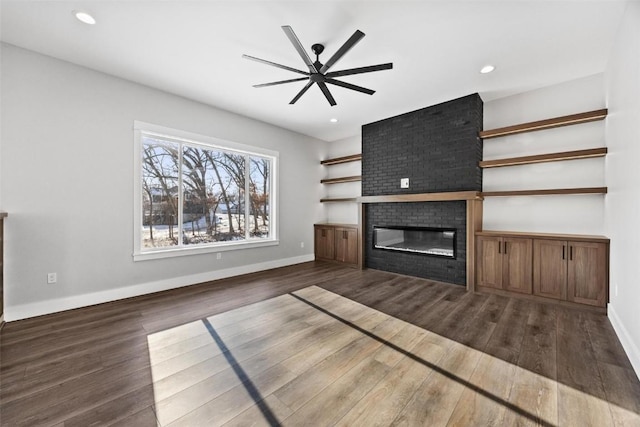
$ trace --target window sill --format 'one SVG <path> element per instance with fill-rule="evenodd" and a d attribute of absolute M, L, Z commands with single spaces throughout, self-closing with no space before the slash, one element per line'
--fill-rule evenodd
<path fill-rule="evenodd" d="M 262 241 L 250 240 L 252 241 L 221 243 L 209 246 L 171 248 L 167 249 L 159 249 L 145 252 L 133 253 L 133 259 L 135 262 L 155 259 L 170 258 L 177 257 L 229 251 L 274 246 L 279 245 L 279 240 L 266 240 Z"/>

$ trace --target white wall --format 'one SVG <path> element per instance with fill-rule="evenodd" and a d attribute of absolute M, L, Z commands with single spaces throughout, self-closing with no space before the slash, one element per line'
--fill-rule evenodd
<path fill-rule="evenodd" d="M 611 239 L 611 302 L 609 308 L 609 316 L 637 373 L 640 377 L 640 287 L 638 283 L 640 276 L 640 170 L 638 163 L 640 156 L 640 2 L 629 2 L 625 15 L 606 68 L 606 93 L 609 116 L 607 120 L 606 133 L 609 151 L 606 161 L 606 182 L 609 189 L 605 205 L 606 233 Z"/>
<path fill-rule="evenodd" d="M 313 259 L 313 223 L 322 218 L 319 160 L 326 151 L 326 143 L 263 123 L 9 45 L 2 45 L 2 105 L 1 187 L 3 209 L 10 213 L 5 225 L 5 277 L 6 319 L 10 320 L 271 267 Z M 279 184 L 279 246 L 224 252 L 221 260 L 216 260 L 216 253 L 148 261 L 133 262 L 133 120 L 141 121 L 279 151 L 280 155 Z M 46 285 L 46 272 L 58 272 L 58 284 Z"/>
<path fill-rule="evenodd" d="M 326 218 L 327 222 L 335 223 L 354 224 L 358 224 L 358 206 L 356 202 L 325 203 Z M 333 158 L 351 155 L 361 153 L 361 135 L 359 134 L 354 136 L 329 143 L 329 148 L 326 158 Z M 354 182 L 325 185 L 324 192 L 324 197 L 333 198 L 357 197 L 361 196 L 361 182 Z M 328 166 L 323 166 L 323 178 L 332 178 L 361 175 L 361 161 Z"/>
<path fill-rule="evenodd" d="M 571 195 L 567 196 L 493 197 L 485 199 L 483 229 L 498 230 L 587 234 L 604 234 L 604 195 Z M 605 108 L 603 74 L 588 77 L 484 103 L 484 130 Z M 483 173 L 483 191 L 592 187 L 605 186 L 603 158 L 567 161 L 485 169 Z M 484 140 L 484 160 L 593 148 L 605 146 L 605 121 L 583 124 Z"/>

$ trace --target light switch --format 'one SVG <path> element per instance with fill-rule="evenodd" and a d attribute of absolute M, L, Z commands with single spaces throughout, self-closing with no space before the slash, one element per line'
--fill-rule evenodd
<path fill-rule="evenodd" d="M 404 188 L 409 188 L 409 178 L 401 178 L 400 183 L 400 188 L 406 189 Z"/>

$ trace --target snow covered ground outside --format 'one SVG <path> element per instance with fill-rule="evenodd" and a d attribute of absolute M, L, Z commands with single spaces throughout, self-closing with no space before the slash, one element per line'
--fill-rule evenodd
<path fill-rule="evenodd" d="M 216 224 L 212 235 L 207 234 L 207 229 L 206 218 L 203 216 L 195 221 L 188 221 L 183 224 L 183 232 L 184 244 L 199 244 L 220 241 L 241 240 L 245 239 L 244 228 L 244 215 L 231 214 L 234 231 L 233 235 L 229 233 L 229 222 L 227 214 L 217 214 Z M 153 225 L 153 242 L 151 239 L 150 226 L 143 226 L 142 230 L 143 248 L 164 247 L 173 246 L 177 245 L 178 229 L 177 224 L 172 227 L 168 225 Z M 261 235 L 256 237 L 268 237 L 269 228 L 268 223 L 264 225 L 261 217 L 258 217 L 258 224 Z M 254 220 L 253 215 L 250 215 L 250 230 L 253 234 Z M 238 225 L 238 220 L 240 220 L 240 228 Z"/>

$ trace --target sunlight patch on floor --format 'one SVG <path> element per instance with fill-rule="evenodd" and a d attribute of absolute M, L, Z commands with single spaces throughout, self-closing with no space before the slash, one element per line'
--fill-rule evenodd
<path fill-rule="evenodd" d="M 606 425 L 611 422 L 611 410 L 619 419 L 637 421 L 639 415 L 602 400 L 500 359 L 312 285 L 301 290 L 149 335 L 148 342 L 154 388 L 156 415 L 161 426 L 262 425 L 299 425 L 311 419 L 318 425 L 493 425 L 568 425 L 578 420 L 585 420 L 587 425 Z M 586 408 L 579 413 L 563 408 L 563 404 L 573 408 Z"/>

